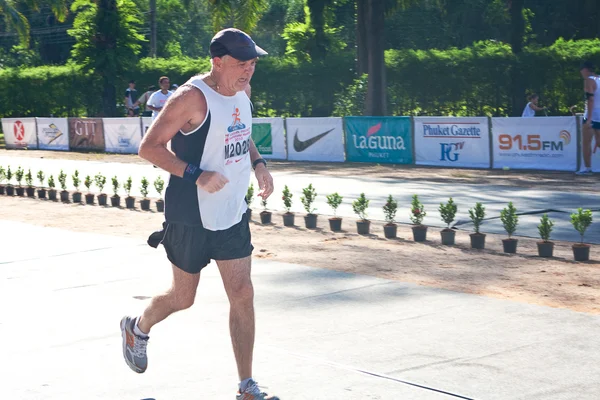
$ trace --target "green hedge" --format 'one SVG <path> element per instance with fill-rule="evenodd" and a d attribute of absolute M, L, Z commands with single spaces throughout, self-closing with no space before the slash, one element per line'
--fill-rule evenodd
<path fill-rule="evenodd" d="M 527 91 L 540 93 L 542 104 L 549 106 L 553 115 L 567 114 L 569 105 L 583 105 L 582 84 L 577 65 L 584 59 L 590 59 L 600 66 L 600 39 L 573 41 L 560 40 L 547 48 L 527 48 L 518 58 L 513 55 L 508 45 L 496 42 L 479 42 L 468 48 L 443 50 L 388 50 L 386 54 L 389 113 L 393 115 L 510 115 L 510 77 L 512 68 L 519 68 L 523 76 Z M 290 57 L 266 57 L 260 60 L 253 81 L 253 99 L 258 116 L 324 116 L 338 114 L 344 110 L 361 110 L 366 86 L 356 77 L 354 55 L 347 53 L 334 55 L 320 63 L 296 60 Z M 7 95 L 0 97 L 0 117 L 21 116 L 91 116 L 99 114 L 101 87 L 93 74 L 84 75 L 76 66 L 45 66 L 36 68 L 7 69 L 0 71 L 0 84 Z M 207 71 L 210 67 L 209 59 L 141 59 L 137 68 L 121 81 L 118 90 L 119 95 L 126 87 L 128 79 L 136 79 L 139 92 L 157 81 L 161 75 L 168 75 L 173 83 L 182 84 L 193 75 Z"/>

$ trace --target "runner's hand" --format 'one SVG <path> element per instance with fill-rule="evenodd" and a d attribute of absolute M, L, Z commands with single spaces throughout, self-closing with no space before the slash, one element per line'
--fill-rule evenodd
<path fill-rule="evenodd" d="M 229 182 L 227 178 L 223 175 L 217 172 L 203 171 L 200 176 L 196 182 L 197 186 L 198 186 L 209 193 L 214 193 L 222 190 L 225 185 Z"/>
<path fill-rule="evenodd" d="M 257 195 L 266 200 L 272 193 L 274 188 L 273 185 L 273 179 L 270 173 L 267 168 L 263 164 L 259 164 L 256 168 L 255 173 L 259 186 L 260 191 Z"/>

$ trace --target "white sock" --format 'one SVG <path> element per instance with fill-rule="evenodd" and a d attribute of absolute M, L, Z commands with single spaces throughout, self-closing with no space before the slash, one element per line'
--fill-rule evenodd
<path fill-rule="evenodd" d="M 138 328 L 139 317 L 135 319 L 135 321 L 133 331 L 135 335 L 136 335 L 143 338 L 148 338 L 148 335 L 140 330 L 139 326 Z"/>
<path fill-rule="evenodd" d="M 240 393 L 244 393 L 244 392 L 248 387 L 251 381 L 253 381 L 253 379 L 252 378 L 248 378 L 239 383 Z"/>

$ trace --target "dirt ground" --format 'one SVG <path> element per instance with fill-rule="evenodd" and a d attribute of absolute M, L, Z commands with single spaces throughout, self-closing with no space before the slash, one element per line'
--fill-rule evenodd
<path fill-rule="evenodd" d="M 258 215 L 253 216 L 252 228 L 255 250 L 254 257 L 326 268 L 481 295 L 572 310 L 600 315 L 600 267 L 599 246 L 592 246 L 590 263 L 574 263 L 570 243 L 555 242 L 555 258 L 543 259 L 537 257 L 536 239 L 519 238 L 518 255 L 507 255 L 502 252 L 502 235 L 487 234 L 485 250 L 470 250 L 468 231 L 457 231 L 456 246 L 450 247 L 440 245 L 439 229 L 429 228 L 427 243 L 412 242 L 412 233 L 409 225 L 398 225 L 398 239 L 388 240 L 383 237 L 383 222 L 373 221 L 370 236 L 356 235 L 355 219 L 345 218 L 343 224 L 344 231 L 340 233 L 329 232 L 327 216 L 320 215 L 317 230 L 305 230 L 301 213 L 296 216 L 296 227 L 289 228 L 283 227 L 281 214 L 274 213 L 272 225 L 261 226 Z M 570 173 L 526 173 L 522 171 L 461 170 L 350 164 L 326 164 L 271 162 L 270 169 L 324 174 L 333 176 L 357 174 L 408 180 L 503 184 L 524 187 L 597 192 L 597 177 L 577 177 Z M 144 238 L 160 227 L 164 217 L 161 213 L 61 203 L 35 199 L 0 196 L 0 218 L 79 231 Z M 0 156 L 63 158 L 102 161 L 146 163 L 136 156 L 83 154 L 36 151 L 0 151 Z"/>

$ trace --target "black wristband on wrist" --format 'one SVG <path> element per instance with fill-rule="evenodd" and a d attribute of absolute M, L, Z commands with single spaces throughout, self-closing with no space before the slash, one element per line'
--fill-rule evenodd
<path fill-rule="evenodd" d="M 267 165 L 266 161 L 262 158 L 258 158 L 260 159 L 255 160 L 252 164 L 253 169 L 256 169 L 257 165 L 261 163 L 266 167 Z"/>
<path fill-rule="evenodd" d="M 183 178 L 185 180 L 187 180 L 195 184 L 199 177 L 203 171 L 197 166 L 190 163 L 191 164 L 188 164 L 184 171 Z"/>

